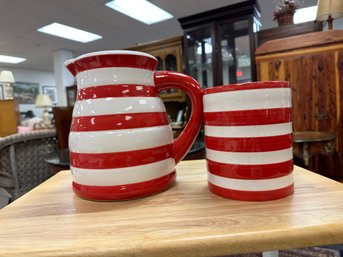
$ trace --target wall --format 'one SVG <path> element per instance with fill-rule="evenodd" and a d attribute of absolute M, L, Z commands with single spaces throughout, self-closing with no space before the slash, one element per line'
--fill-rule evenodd
<path fill-rule="evenodd" d="M 12 71 L 15 81 L 20 82 L 27 82 L 38 83 L 40 86 L 40 92 L 42 92 L 42 86 L 44 85 L 51 86 L 55 86 L 55 82 L 54 73 L 52 72 L 40 71 L 36 70 L 22 69 L 9 68 L 2 66 L 0 66 L 0 71 L 4 70 L 8 70 Z M 32 110 L 37 117 L 40 117 L 42 114 L 42 108 L 35 108 L 34 104 L 20 104 L 19 106 L 19 110 L 20 112 L 24 112 L 28 110 Z"/>
<path fill-rule="evenodd" d="M 258 0 L 261 10 L 261 19 L 260 19 L 262 26 L 262 30 L 271 28 L 278 27 L 277 21 L 273 21 L 273 11 L 275 7 L 275 3 L 278 2 L 282 2 L 280 1 L 262 0 Z M 305 1 L 299 1 L 300 5 L 299 9 L 300 8 L 302 8 L 312 6 L 317 4 L 317 0 L 307 0 Z M 343 18 L 341 18 L 333 21 L 333 28 L 335 29 L 339 29 L 343 30 Z M 328 30 L 325 22 L 324 25 L 324 30 Z"/>

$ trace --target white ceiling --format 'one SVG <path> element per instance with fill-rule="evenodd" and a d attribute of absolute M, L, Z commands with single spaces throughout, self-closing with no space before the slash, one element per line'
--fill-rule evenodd
<path fill-rule="evenodd" d="M 27 58 L 25 62 L 15 65 L 1 64 L 2 67 L 10 67 L 53 71 L 53 61 L 52 52 L 59 49 L 66 49 L 72 51 L 75 56 L 88 52 L 113 49 L 123 49 L 139 43 L 143 43 L 180 35 L 183 33 L 178 20 L 183 17 L 240 2 L 239 0 L 149 0 L 153 3 L 173 14 L 175 18 L 156 24 L 146 25 L 112 10 L 104 5 L 110 0 L 0 0 L 0 54 Z M 86 44 L 76 42 L 37 32 L 36 29 L 53 22 L 57 22 L 102 35 L 102 39 Z M 276 26 L 272 19 L 272 13 L 276 0 L 259 0 L 262 12 L 262 25 L 264 29 Z M 317 0 L 304 0 L 304 6 L 316 4 Z"/>

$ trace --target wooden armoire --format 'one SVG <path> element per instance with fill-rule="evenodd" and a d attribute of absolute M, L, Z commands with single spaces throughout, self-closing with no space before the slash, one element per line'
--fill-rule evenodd
<path fill-rule="evenodd" d="M 19 123 L 19 119 L 18 104 L 15 100 L 11 99 L 13 100 L 0 100 L 0 137 L 4 137 L 13 134 L 17 133 L 17 126 Z"/>
<path fill-rule="evenodd" d="M 299 131 L 310 130 L 315 131 L 332 132 L 336 134 L 336 145 L 340 158 L 341 166 L 343 163 L 343 119 L 342 121 L 343 110 L 342 106 L 343 102 L 343 30 L 331 30 L 327 31 L 317 32 L 268 41 L 258 47 L 255 54 L 257 69 L 257 76 L 258 80 L 285 80 L 290 82 L 292 90 L 293 131 Z"/>

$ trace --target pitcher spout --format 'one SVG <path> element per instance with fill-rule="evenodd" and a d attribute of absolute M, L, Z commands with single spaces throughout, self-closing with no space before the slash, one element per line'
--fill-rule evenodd
<path fill-rule="evenodd" d="M 72 59 L 65 61 L 64 66 L 65 64 L 65 66 L 74 77 L 75 77 L 77 73 L 75 67 L 75 59 Z"/>

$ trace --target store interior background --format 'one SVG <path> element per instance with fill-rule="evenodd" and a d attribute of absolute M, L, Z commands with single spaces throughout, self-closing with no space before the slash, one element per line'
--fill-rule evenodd
<path fill-rule="evenodd" d="M 25 62 L 18 64 L 0 64 L 0 70 L 9 70 L 13 72 L 14 77 L 17 82 L 25 81 L 26 82 L 39 83 L 40 87 L 45 86 L 57 86 L 58 106 L 66 106 L 66 93 L 64 87 L 60 85 L 55 73 L 57 68 L 60 72 L 67 72 L 58 61 L 59 56 L 66 54 L 75 57 L 88 52 L 115 49 L 124 49 L 136 45 L 182 35 L 183 32 L 178 19 L 206 11 L 241 2 L 233 0 L 217 0 L 213 1 L 201 0 L 166 0 L 162 1 L 152 0 L 150 1 L 173 14 L 175 18 L 151 25 L 147 25 L 112 10 L 104 5 L 108 0 L 75 0 L 71 1 L 63 0 L 58 1 L 52 0 L 28 0 L 24 1 L 16 0 L 0 2 L 0 54 L 27 58 Z M 57 22 L 89 31 L 103 36 L 103 38 L 89 43 L 81 43 L 37 32 L 37 29 L 52 22 Z M 277 27 L 277 22 L 273 20 L 273 12 L 277 0 L 258 0 L 261 10 L 261 30 Z M 41 116 L 42 109 L 37 108 L 32 104 L 20 104 L 19 111 L 24 112 L 28 110 L 33 110 L 36 116 Z M 316 5 L 318 0 L 299 0 L 300 8 Z M 334 21 L 334 29 L 343 29 L 343 18 Z M 73 79 L 70 75 L 70 86 L 74 83 Z M 326 23 L 323 30 L 327 30 Z"/>

